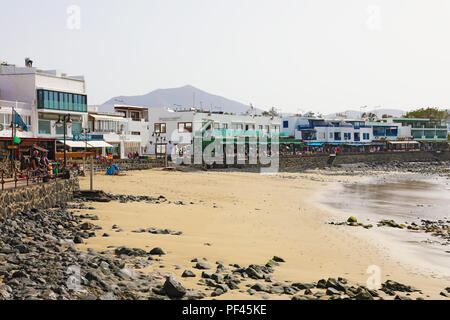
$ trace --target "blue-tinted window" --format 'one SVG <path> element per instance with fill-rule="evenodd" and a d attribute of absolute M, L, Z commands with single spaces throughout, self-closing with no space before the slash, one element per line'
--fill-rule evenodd
<path fill-rule="evenodd" d="M 73 111 L 73 94 L 69 94 L 69 100 L 68 109 L 69 111 Z"/>
<path fill-rule="evenodd" d="M 44 108 L 49 108 L 49 96 L 48 91 L 44 91 Z"/>
<path fill-rule="evenodd" d="M 82 132 L 82 123 L 80 122 L 73 122 L 72 125 L 72 134 L 81 134 Z"/>
<path fill-rule="evenodd" d="M 46 120 L 39 120 L 38 123 L 38 130 L 39 134 L 50 134 L 51 132 L 51 130 L 50 121 Z"/>
<path fill-rule="evenodd" d="M 61 110 L 63 108 L 64 104 L 64 93 L 59 93 L 59 109 Z"/>
<path fill-rule="evenodd" d="M 69 109 L 68 108 L 68 105 L 69 101 L 68 103 L 69 95 L 66 93 L 64 93 L 64 104 L 62 108 L 60 109 L 65 110 Z"/>
<path fill-rule="evenodd" d="M 64 126 L 58 127 L 57 125 L 56 127 L 56 134 L 59 135 L 63 135 L 64 133 Z M 67 135 L 67 130 L 66 133 Z"/>
<path fill-rule="evenodd" d="M 87 112 L 87 99 L 84 95 L 65 93 L 46 90 L 39 89 L 37 92 L 37 106 L 39 109 L 43 109 L 64 110 L 78 112 Z"/>
<path fill-rule="evenodd" d="M 79 111 L 78 108 L 78 96 L 76 93 L 74 96 L 74 100 L 73 111 Z"/>
<path fill-rule="evenodd" d="M 82 96 L 82 100 L 83 110 L 81 111 L 86 112 L 87 112 L 86 97 L 87 96 Z"/>
<path fill-rule="evenodd" d="M 283 128 L 289 128 L 289 121 L 284 121 L 283 124 Z"/>

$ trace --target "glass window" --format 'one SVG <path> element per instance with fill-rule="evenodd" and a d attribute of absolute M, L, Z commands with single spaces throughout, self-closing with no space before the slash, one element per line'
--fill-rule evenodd
<path fill-rule="evenodd" d="M 68 109 L 66 110 L 73 111 L 73 94 L 69 94 L 68 97 L 69 95 L 69 100 Z"/>
<path fill-rule="evenodd" d="M 166 133 L 166 124 L 164 123 L 155 123 L 155 130 L 153 130 L 157 133 Z"/>
<path fill-rule="evenodd" d="M 140 121 L 140 112 L 134 112 L 134 111 L 130 113 L 131 119 L 134 121 Z"/>
<path fill-rule="evenodd" d="M 81 134 L 82 132 L 82 123 L 80 122 L 73 122 L 72 125 L 72 134 Z"/>
<path fill-rule="evenodd" d="M 59 108 L 60 110 L 63 109 L 64 105 L 64 93 L 59 93 Z"/>
<path fill-rule="evenodd" d="M 68 109 L 69 99 L 69 95 L 66 93 L 64 93 L 64 104 L 61 109 L 63 110 L 67 110 Z"/>
<path fill-rule="evenodd" d="M 5 124 L 4 119 L 5 121 L 5 115 L 4 114 L 0 114 L 0 124 Z"/>
<path fill-rule="evenodd" d="M 59 126 L 55 126 L 56 130 L 56 134 L 59 135 L 63 135 L 64 133 L 64 126 L 58 127 Z M 67 135 L 67 130 L 66 133 Z"/>
<path fill-rule="evenodd" d="M 38 127 L 39 134 L 51 134 L 51 130 L 50 121 L 46 120 L 40 120 L 39 119 L 38 124 L 39 129 Z"/>
<path fill-rule="evenodd" d="M 51 91 L 49 91 L 49 109 L 54 109 L 53 102 L 53 92 Z"/>
<path fill-rule="evenodd" d="M 73 97 L 73 111 L 79 111 L 78 106 L 78 96 L 80 95 L 74 94 Z"/>
<path fill-rule="evenodd" d="M 12 123 L 12 115 L 8 113 L 8 114 L 3 115 L 5 116 L 5 124 L 7 125 L 11 125 Z"/>
<path fill-rule="evenodd" d="M 86 96 L 82 96 L 82 104 L 83 108 L 82 110 L 83 112 L 87 112 L 87 107 Z"/>
<path fill-rule="evenodd" d="M 49 95 L 48 91 L 44 91 L 44 108 L 49 108 Z"/>
<path fill-rule="evenodd" d="M 43 107 L 44 109 L 44 95 L 43 90 L 38 90 L 38 108 L 42 109 Z"/>
<path fill-rule="evenodd" d="M 53 92 L 53 96 L 54 104 L 53 102 L 54 109 L 59 109 L 59 96 L 58 92 Z"/>

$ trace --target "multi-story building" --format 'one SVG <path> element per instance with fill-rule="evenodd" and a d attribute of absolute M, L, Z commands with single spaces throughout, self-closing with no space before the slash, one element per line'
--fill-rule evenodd
<path fill-rule="evenodd" d="M 287 133 L 290 137 L 301 140 L 307 145 L 318 146 L 325 144 L 336 145 L 347 144 L 362 145 L 370 143 L 373 138 L 372 128 L 366 124 L 364 120 L 338 120 L 332 119 L 301 117 L 294 116 L 283 118 L 283 126 L 282 130 Z"/>
<path fill-rule="evenodd" d="M 405 127 L 405 126 L 410 127 L 411 133 L 412 138 L 417 141 L 426 143 L 427 142 L 445 142 L 448 140 L 447 127 L 444 121 L 438 120 L 425 119 L 413 118 L 395 118 L 389 120 L 396 124 L 400 124 Z"/>
<path fill-rule="evenodd" d="M 148 117 L 148 109 L 139 107 L 119 105 L 115 105 L 113 113 L 98 112 L 98 107 L 92 106 L 89 107 L 89 132 L 93 138 L 103 140 L 111 146 L 102 150 L 103 155 L 107 153 L 119 158 L 126 159 L 129 153 L 137 153 L 140 155 L 144 155 L 148 153 L 149 137 L 150 135 Z"/>
<path fill-rule="evenodd" d="M 378 120 L 371 120 L 367 121 L 367 125 L 371 126 L 373 131 L 373 141 L 389 141 L 404 140 L 408 140 L 412 139 L 411 128 L 407 126 L 404 126 L 400 123 L 395 123 L 388 119 L 382 119 Z"/>
<path fill-rule="evenodd" d="M 194 136 L 199 133 L 209 132 L 208 139 L 228 139 L 256 137 L 260 137 L 269 138 L 275 135 L 279 136 L 281 129 L 281 119 L 276 117 L 266 117 L 254 115 L 236 115 L 205 111 L 192 109 L 188 110 L 176 111 L 166 107 L 164 108 L 149 108 L 149 125 L 151 133 L 150 137 L 149 150 L 150 154 L 158 156 L 168 154 L 193 153 Z"/>
<path fill-rule="evenodd" d="M 39 146 L 47 149 L 52 157 L 56 151 L 56 141 L 63 140 L 64 126 L 57 126 L 56 123 L 60 123 L 63 116 L 70 115 L 70 121 L 66 131 L 67 136 L 80 133 L 83 127 L 87 125 L 87 103 L 86 84 L 83 76 L 70 76 L 55 70 L 46 71 L 35 68 L 31 60 L 27 59 L 24 67 L 3 63 L 0 67 L 0 120 L 2 124 L 0 132 L 0 138 L 3 142 L 0 148 L 5 148 L 12 138 L 10 118 L 13 107 L 28 125 L 28 132 L 18 132 L 17 135 L 22 141 L 17 152 L 26 151 L 32 146 Z"/>

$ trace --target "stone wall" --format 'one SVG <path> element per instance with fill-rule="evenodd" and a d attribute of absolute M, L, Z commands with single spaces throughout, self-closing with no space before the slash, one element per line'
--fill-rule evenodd
<path fill-rule="evenodd" d="M 337 154 L 337 155 L 333 162 L 329 162 L 330 158 L 329 155 L 323 155 L 319 154 L 315 155 L 299 156 L 280 156 L 280 169 L 291 169 L 302 170 L 307 169 L 322 168 L 347 164 L 363 163 L 370 164 L 387 164 L 395 161 L 402 162 L 425 162 L 446 161 L 450 161 L 450 151 L 444 151 L 439 153 L 437 152 L 392 152 L 370 153 L 353 153 Z"/>
<path fill-rule="evenodd" d="M 113 163 L 119 165 L 120 170 L 146 170 L 148 169 L 164 167 L 165 159 L 159 159 L 137 160 L 133 160 L 126 159 L 122 160 L 114 160 Z M 109 169 L 111 165 L 109 161 L 104 161 L 94 160 L 94 172 L 105 172 Z M 73 160 L 68 162 L 68 165 L 72 166 L 73 163 L 77 163 L 79 166 L 83 166 L 83 160 Z M 90 160 L 87 160 L 86 162 L 87 172 L 90 168 Z"/>
<path fill-rule="evenodd" d="M 33 209 L 46 209 L 60 206 L 73 199 L 73 192 L 79 190 L 79 185 L 78 176 L 72 172 L 69 179 L 63 179 L 51 180 L 50 182 L 37 184 L 5 190 L 0 192 L 0 222 L 18 212 L 27 211 Z"/>
<path fill-rule="evenodd" d="M 349 153 L 339 154 L 333 159 L 327 154 L 303 155 L 281 155 L 279 161 L 279 167 L 281 171 L 315 169 L 317 168 L 322 169 L 327 167 L 336 166 L 347 164 L 363 163 L 370 164 L 387 164 L 393 162 L 423 162 L 450 161 L 450 151 L 444 151 L 442 152 L 391 152 L 369 153 Z M 250 164 L 233 164 L 231 165 L 221 164 L 208 165 L 193 165 L 191 167 L 209 169 L 257 169 L 265 166 Z"/>

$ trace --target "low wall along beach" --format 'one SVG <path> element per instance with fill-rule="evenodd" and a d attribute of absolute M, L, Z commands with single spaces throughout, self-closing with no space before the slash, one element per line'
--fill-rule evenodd
<path fill-rule="evenodd" d="M 79 184 L 77 172 L 71 172 L 69 179 L 57 179 L 56 181 L 52 180 L 46 183 L 30 185 L 7 190 L 0 192 L 0 222 L 10 217 L 19 212 L 25 212 L 32 209 L 36 209 L 39 210 L 53 208 L 64 204 L 73 199 L 73 192 L 79 190 Z"/>

